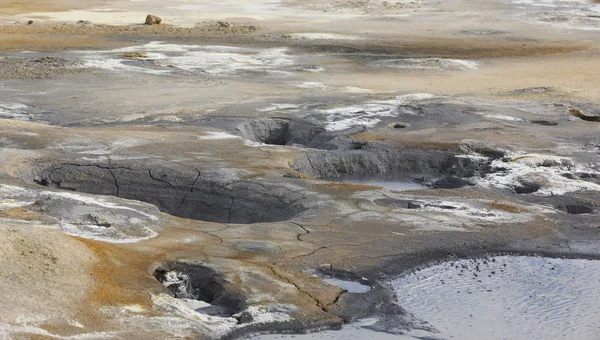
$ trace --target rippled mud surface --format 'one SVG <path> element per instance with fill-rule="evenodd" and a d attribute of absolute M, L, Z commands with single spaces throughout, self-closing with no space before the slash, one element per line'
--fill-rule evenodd
<path fill-rule="evenodd" d="M 417 317 L 427 321 L 438 331 L 441 338 L 458 339 L 519 339 L 530 338 L 553 339 L 598 339 L 600 335 L 600 292 L 597 287 L 600 280 L 600 261 L 518 256 L 501 256 L 483 260 L 463 260 L 445 263 L 421 270 L 392 282 L 400 304 Z"/>
<path fill-rule="evenodd" d="M 600 261 L 580 259 L 564 259 L 524 256 L 499 256 L 484 259 L 451 261 L 415 271 L 391 282 L 401 306 L 423 322 L 423 327 L 396 334 L 376 331 L 377 319 L 364 319 L 345 325 L 341 330 L 301 335 L 263 335 L 251 339 L 376 339 L 395 340 L 427 338 L 432 339 L 598 339 L 600 335 L 600 293 L 597 288 L 600 280 Z"/>
<path fill-rule="evenodd" d="M 361 340 L 368 340 L 372 339 L 383 340 L 405 340 L 418 339 L 408 335 L 404 335 L 381 332 L 368 328 L 377 321 L 374 319 L 366 319 L 344 326 L 340 331 L 328 331 L 316 333 L 296 335 L 263 335 L 244 338 L 246 339 L 267 340 L 278 339 L 319 340 L 323 339 L 340 340 L 348 339 Z"/>

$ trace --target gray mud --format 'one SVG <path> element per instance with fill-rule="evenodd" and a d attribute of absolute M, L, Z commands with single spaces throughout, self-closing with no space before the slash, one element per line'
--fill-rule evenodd
<path fill-rule="evenodd" d="M 180 217 L 213 222 L 240 223 L 275 222 L 289 219 L 305 210 L 302 201 L 305 197 L 300 193 L 295 193 L 280 186 L 238 179 L 233 176 L 225 176 L 221 173 L 179 166 L 174 164 L 129 164 L 66 163 L 51 165 L 47 164 L 33 171 L 33 175 L 25 175 L 20 178 L 45 186 L 66 190 L 83 192 L 101 195 L 109 195 L 142 201 L 156 205 L 162 211 Z"/>
<path fill-rule="evenodd" d="M 535 338 L 552 339 L 597 339 L 600 335 L 600 295 L 597 288 L 600 281 L 600 262 L 592 260 L 518 256 L 500 256 L 474 260 L 458 260 L 415 271 L 411 275 L 391 281 L 398 298 L 398 303 L 419 318 L 428 322 L 437 332 L 436 337 L 443 338 L 478 339 Z"/>

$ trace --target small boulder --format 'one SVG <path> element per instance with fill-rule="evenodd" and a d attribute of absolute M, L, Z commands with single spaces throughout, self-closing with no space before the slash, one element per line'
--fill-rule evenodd
<path fill-rule="evenodd" d="M 154 15 L 149 15 L 151 14 L 147 15 L 145 22 L 146 25 L 157 25 L 161 23 L 162 21 L 163 20 L 159 17 Z"/>
<path fill-rule="evenodd" d="M 33 20 L 29 20 L 27 23 L 27 25 L 33 25 L 34 23 L 34 21 Z"/>

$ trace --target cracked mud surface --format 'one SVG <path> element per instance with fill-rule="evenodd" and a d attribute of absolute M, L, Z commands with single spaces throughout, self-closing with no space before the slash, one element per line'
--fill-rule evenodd
<path fill-rule="evenodd" d="M 370 337 L 374 329 L 394 340 L 418 337 L 437 316 L 408 310 L 389 283 L 414 269 L 436 261 L 500 253 L 600 259 L 600 122 L 598 39 L 593 16 L 599 4 L 557 1 L 557 11 L 516 1 L 387 2 L 251 1 L 229 6 L 198 0 L 161 7 L 158 1 L 36 1 L 0 2 L 0 137 L 0 257 L 4 268 L 0 276 L 0 338 L 60 339 L 237 338 L 259 333 L 299 333 L 328 330 L 320 336 Z M 147 11 L 162 16 L 166 25 L 139 26 Z M 385 188 L 388 182 L 394 188 L 411 182 L 410 191 Z M 29 293 L 16 297 L 13 286 Z"/>

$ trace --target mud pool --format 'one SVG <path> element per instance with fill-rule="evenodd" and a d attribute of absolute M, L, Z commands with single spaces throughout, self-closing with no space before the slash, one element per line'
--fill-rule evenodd
<path fill-rule="evenodd" d="M 409 340 L 417 338 L 407 335 L 403 335 L 380 332 L 369 328 L 372 325 L 378 320 L 375 319 L 366 319 L 348 325 L 337 331 L 328 331 L 316 333 L 299 335 L 263 335 L 244 338 L 247 339 L 263 340 L 286 339 L 297 339 L 301 340 L 308 339 L 314 340 L 321 339 L 339 340 L 346 339 L 365 340 L 369 339 L 388 340 Z"/>
<path fill-rule="evenodd" d="M 515 339 L 519 338 L 566 339 L 597 339 L 600 335 L 600 293 L 597 288 L 600 280 L 600 262 L 580 259 L 559 259 L 540 257 L 514 256 L 500 256 L 487 259 L 454 261 L 445 263 L 421 270 L 392 282 L 400 305 L 417 317 L 426 321 L 438 331 L 441 338 L 468 339 Z"/>
<path fill-rule="evenodd" d="M 376 319 L 363 319 L 344 326 L 343 330 L 301 335 L 264 335 L 251 338 L 265 340 L 274 339 L 417 339 L 425 337 L 429 339 L 529 339 L 533 338 L 550 339 L 597 339 L 600 335 L 600 292 L 596 289 L 600 278 L 600 262 L 592 260 L 520 256 L 499 256 L 484 259 L 451 261 L 419 270 L 391 282 L 400 305 L 424 323 L 423 329 L 413 329 L 404 334 L 395 334 L 376 331 Z"/>

